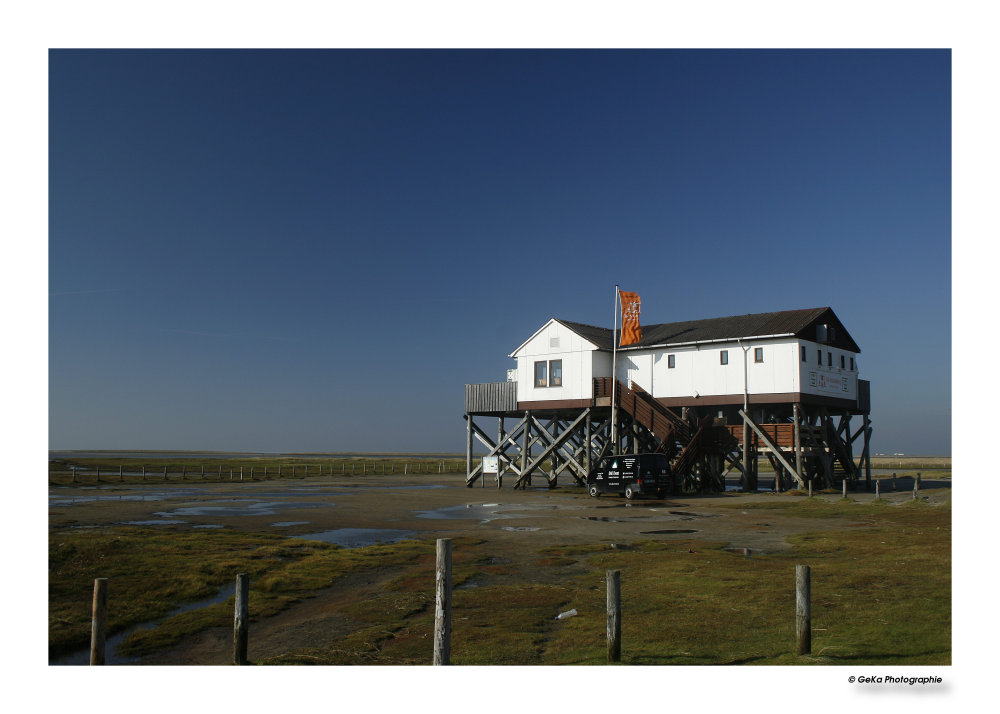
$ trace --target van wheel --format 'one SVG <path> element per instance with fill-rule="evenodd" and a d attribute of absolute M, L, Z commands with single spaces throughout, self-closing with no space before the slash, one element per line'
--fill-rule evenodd
<path fill-rule="evenodd" d="M 627 486 L 624 493 L 626 499 L 632 500 L 636 494 L 631 486 Z"/>
<path fill-rule="evenodd" d="M 589 495 L 592 497 L 598 497 L 600 496 L 600 492 L 596 486 L 597 485 L 592 485 L 589 489 Z"/>

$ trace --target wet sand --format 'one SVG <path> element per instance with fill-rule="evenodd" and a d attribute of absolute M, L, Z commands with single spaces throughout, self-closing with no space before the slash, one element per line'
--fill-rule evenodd
<path fill-rule="evenodd" d="M 351 547 L 406 538 L 427 539 L 469 537 L 483 539 L 493 555 L 527 568 L 536 550 L 550 546 L 600 543 L 626 545 L 637 541 L 697 539 L 762 554 L 788 550 L 788 535 L 802 532 L 855 527 L 868 519 L 797 517 L 793 510 L 740 509 L 739 504 L 763 504 L 801 498 L 790 494 L 728 492 L 724 494 L 630 501 L 609 495 L 593 499 L 579 487 L 512 489 L 509 482 L 499 490 L 493 480 L 467 488 L 461 474 L 314 477 L 292 481 L 201 481 L 61 487 L 50 487 L 50 529 L 103 527 L 130 523 L 187 529 L 217 528 L 315 538 Z M 326 637 L 352 626 L 326 604 L 362 595 L 394 575 L 390 570 L 352 576 L 287 611 L 254 626 L 253 658 L 274 656 L 307 645 L 314 630 Z M 224 664 L 231 650 L 231 631 L 210 631 L 197 636 L 179 646 L 143 659 L 142 664 Z M 923 480 L 919 496 L 936 504 L 951 499 L 951 479 Z M 884 480 L 880 497 L 894 504 L 912 500 L 912 479 L 899 478 L 894 492 Z M 848 498 L 859 503 L 874 500 L 874 492 L 848 492 Z M 841 493 L 816 494 L 823 500 L 840 501 Z"/>

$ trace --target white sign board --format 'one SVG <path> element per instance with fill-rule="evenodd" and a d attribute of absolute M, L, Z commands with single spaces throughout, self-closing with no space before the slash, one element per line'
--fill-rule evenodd
<path fill-rule="evenodd" d="M 499 474 L 499 457 L 495 456 L 489 456 L 487 457 L 483 457 L 483 474 Z"/>

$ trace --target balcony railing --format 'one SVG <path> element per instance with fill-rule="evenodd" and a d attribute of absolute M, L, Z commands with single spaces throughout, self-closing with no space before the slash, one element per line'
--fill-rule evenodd
<path fill-rule="evenodd" d="M 517 382 L 499 382 L 494 383 L 467 384 L 465 391 L 465 412 L 470 413 L 476 413 L 509 412 L 517 410 Z"/>

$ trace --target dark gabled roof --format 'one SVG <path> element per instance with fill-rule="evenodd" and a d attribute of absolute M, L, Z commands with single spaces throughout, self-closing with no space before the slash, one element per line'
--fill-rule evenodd
<path fill-rule="evenodd" d="M 860 353 L 860 349 L 829 306 L 809 309 L 762 313 L 642 326 L 642 341 L 623 349 L 632 349 L 664 345 L 676 345 L 782 335 L 791 335 L 816 342 L 816 325 L 827 324 L 837 328 L 833 346 Z M 603 350 L 611 350 L 613 346 L 613 335 L 610 329 L 557 319 L 556 320 Z"/>

